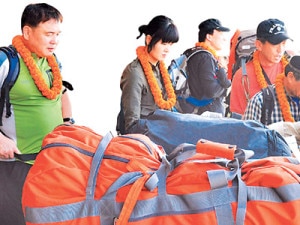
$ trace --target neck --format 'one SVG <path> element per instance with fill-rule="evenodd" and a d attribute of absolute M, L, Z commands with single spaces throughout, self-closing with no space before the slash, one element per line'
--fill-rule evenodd
<path fill-rule="evenodd" d="M 204 42 L 206 46 L 215 51 L 217 51 L 211 43 L 211 42 L 206 39 Z"/>
<path fill-rule="evenodd" d="M 148 61 L 153 65 L 156 66 L 158 62 L 158 60 L 151 55 L 151 54 L 147 52 Z"/>
<path fill-rule="evenodd" d="M 218 57 L 216 51 L 212 48 L 205 43 L 207 42 L 197 42 L 195 46 L 203 48 L 203 49 L 208 51 L 212 54 L 215 59 L 219 58 Z"/>

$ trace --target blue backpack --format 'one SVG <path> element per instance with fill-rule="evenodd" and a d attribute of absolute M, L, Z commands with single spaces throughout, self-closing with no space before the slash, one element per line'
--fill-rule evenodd
<path fill-rule="evenodd" d="M 6 116 L 7 118 L 11 116 L 11 106 L 9 96 L 9 92 L 12 87 L 14 84 L 18 76 L 20 67 L 18 55 L 16 49 L 11 45 L 7 47 L 0 47 L 0 51 L 4 52 L 6 54 L 9 61 L 9 69 L 8 74 L 2 85 L 1 89 L 0 102 L 0 126 L 2 126 L 2 117 L 4 109 L 4 104 L 6 108 Z"/>

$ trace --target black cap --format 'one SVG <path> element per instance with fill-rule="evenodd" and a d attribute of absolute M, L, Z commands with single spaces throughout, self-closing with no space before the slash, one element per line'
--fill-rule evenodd
<path fill-rule="evenodd" d="M 274 45 L 276 45 L 280 43 L 285 40 L 289 39 L 292 40 L 288 35 L 285 26 L 284 22 L 281 21 L 277 19 L 267 19 L 269 20 L 265 20 L 260 23 L 257 28 L 257 39 L 260 40 L 265 40 L 269 42 Z"/>
<path fill-rule="evenodd" d="M 298 55 L 293 56 L 290 60 L 290 61 L 288 65 L 292 70 L 294 72 L 300 74 L 300 56 Z"/>
<path fill-rule="evenodd" d="M 215 29 L 219 31 L 227 32 L 231 30 L 230 29 L 226 27 L 222 26 L 221 22 L 217 19 L 210 18 L 212 19 L 208 19 L 200 23 L 198 27 L 200 31 L 205 30 L 203 31 L 209 32 L 213 31 Z"/>

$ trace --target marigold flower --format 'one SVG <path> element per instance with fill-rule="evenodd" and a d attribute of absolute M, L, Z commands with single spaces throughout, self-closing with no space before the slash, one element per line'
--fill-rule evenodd
<path fill-rule="evenodd" d="M 142 66 L 144 72 L 152 94 L 154 98 L 154 100 L 158 107 L 162 109 L 170 109 L 175 105 L 176 101 L 176 96 L 170 78 L 170 76 L 167 70 L 164 62 L 162 61 L 159 62 L 159 68 L 162 75 L 163 81 L 166 91 L 168 100 L 164 99 L 161 91 L 154 75 L 151 66 L 149 62 L 147 53 L 146 52 L 146 47 L 144 46 L 139 46 L 136 50 L 137 56 Z"/>
<path fill-rule="evenodd" d="M 52 86 L 53 87 L 49 88 L 43 77 L 41 72 L 33 58 L 28 48 L 24 45 L 22 35 L 18 35 L 13 38 L 12 43 L 13 45 L 19 53 L 28 69 L 38 89 L 42 94 L 42 95 L 51 100 L 56 98 L 59 93 L 60 95 L 60 93 L 62 89 L 62 78 L 58 64 L 54 55 L 52 55 L 48 57 L 47 58 L 48 63 L 52 70 L 53 78 Z"/>

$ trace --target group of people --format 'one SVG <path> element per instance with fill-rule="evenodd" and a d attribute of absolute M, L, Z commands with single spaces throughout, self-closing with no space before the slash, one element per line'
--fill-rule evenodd
<path fill-rule="evenodd" d="M 21 19 L 21 27 L 22 35 L 18 35 L 13 38 L 12 44 L 18 53 L 20 64 L 19 77 L 10 92 L 10 100 L 12 107 L 12 116 L 6 117 L 1 115 L 3 124 L 0 128 L 0 218 L 2 225 L 25 225 L 21 203 L 22 187 L 27 174 L 34 161 L 26 161 L 16 160 L 15 156 L 21 154 L 31 154 L 38 153 L 43 139 L 46 134 L 52 131 L 54 127 L 64 123 L 68 125 L 73 123 L 72 114 L 72 109 L 67 90 L 63 85 L 61 71 L 61 65 L 54 53 L 59 41 L 63 16 L 56 8 L 45 3 L 28 4 L 24 9 Z M 247 68 L 251 99 L 246 99 L 242 85 L 241 70 L 236 73 L 232 81 L 227 78 L 227 65 L 217 53 L 225 46 L 226 40 L 224 32 L 230 32 L 229 28 L 223 26 L 218 19 L 211 18 L 199 23 L 198 40 L 194 46 L 205 49 L 188 60 L 187 70 L 189 74 L 189 86 L 193 97 L 200 99 L 213 99 L 213 101 L 199 108 L 195 113 L 202 114 L 207 111 L 220 113 L 223 117 L 225 113 L 224 99 L 231 87 L 230 111 L 243 115 L 243 119 L 252 119 L 259 120 L 262 106 L 262 98 L 260 90 L 268 84 L 264 72 L 274 88 L 276 96 L 272 122 L 285 121 L 299 121 L 300 73 L 300 56 L 293 56 L 289 61 L 285 56 L 286 41 L 290 39 L 283 22 L 277 19 L 268 19 L 260 23 L 257 28 L 256 50 L 253 55 L 253 59 L 247 64 Z M 120 85 L 122 91 L 121 100 L 121 111 L 119 117 L 123 119 L 124 133 L 136 133 L 144 120 L 158 109 L 173 111 L 176 101 L 176 96 L 164 61 L 171 50 L 173 45 L 179 41 L 179 32 L 173 20 L 163 15 L 155 16 L 148 24 L 139 27 L 139 38 L 145 34 L 145 45 L 137 47 L 136 51 L 137 57 L 127 65 L 121 76 Z M 0 87 L 7 76 L 9 68 L 9 62 L 7 56 L 0 51 Z"/>
<path fill-rule="evenodd" d="M 253 53 L 253 58 L 246 64 L 248 88 L 248 95 L 245 94 L 245 87 L 241 68 L 235 73 L 231 82 L 227 75 L 227 65 L 218 54 L 224 48 L 226 41 L 224 33 L 231 30 L 223 26 L 219 19 L 211 18 L 199 23 L 198 40 L 194 46 L 204 49 L 191 56 L 187 62 L 188 82 L 191 96 L 197 99 L 213 99 L 209 102 L 193 111 L 192 103 L 190 110 L 183 113 L 203 114 L 208 111 L 218 113 L 225 117 L 225 106 L 224 101 L 229 89 L 231 90 L 230 103 L 229 107 L 232 114 L 239 115 L 241 119 L 261 121 L 263 103 L 261 90 L 269 85 L 273 85 L 275 96 L 275 105 L 271 119 L 271 123 L 282 121 L 299 121 L 299 100 L 300 94 L 298 77 L 300 66 L 300 56 L 288 55 L 286 50 L 287 40 L 292 40 L 288 35 L 284 22 L 278 19 L 267 19 L 259 23 L 256 34 L 256 49 Z M 140 32 L 145 35 L 145 46 L 137 47 L 137 58 L 126 67 L 121 77 L 121 105 L 125 127 L 122 133 L 136 133 L 146 118 L 158 109 L 169 110 L 173 109 L 176 101 L 176 97 L 169 81 L 164 61 L 171 49 L 171 46 L 179 40 L 177 27 L 169 17 L 159 15 L 153 18 L 148 25 L 144 25 L 139 28 Z"/>
<path fill-rule="evenodd" d="M 139 46 L 137 49 L 137 58 L 127 65 L 121 77 L 121 81 L 120 86 L 122 91 L 121 102 L 121 113 L 124 115 L 117 118 L 123 118 L 125 125 L 121 133 L 133 133 L 138 132 L 143 121 L 157 109 L 169 110 L 173 110 L 176 102 L 176 96 L 164 61 L 170 51 L 173 44 L 179 41 L 179 33 L 177 27 L 171 19 L 163 15 L 160 15 L 153 18 L 148 25 L 143 25 L 139 27 L 140 33 L 145 35 L 145 46 Z M 229 28 L 222 26 L 221 22 L 217 19 L 212 18 L 204 21 L 199 25 L 198 40 L 195 46 L 205 50 L 193 55 L 187 62 L 187 71 L 189 75 L 188 81 L 191 95 L 199 100 L 204 99 L 213 99 L 202 107 L 198 107 L 197 111 L 190 109 L 196 113 L 199 114 L 209 111 L 225 114 L 224 98 L 226 97 L 227 89 L 231 86 L 231 82 L 227 77 L 227 66 L 218 54 L 226 43 L 226 39 L 224 33 L 230 31 Z M 118 121 L 119 125 L 123 123 Z"/>
<path fill-rule="evenodd" d="M 288 35 L 283 21 L 276 19 L 269 19 L 264 21 L 263 21 L 258 25 L 256 35 L 256 49 L 253 55 L 253 59 L 246 64 L 247 80 L 242 80 L 246 78 L 242 74 L 242 70 L 238 70 L 233 77 L 230 100 L 230 111 L 241 115 L 245 119 L 249 119 L 261 121 L 263 103 L 262 92 L 261 90 L 272 84 L 274 89 L 275 87 L 274 83 L 276 83 L 275 102 L 274 112 L 272 114 L 270 123 L 273 123 L 281 121 L 290 121 L 291 114 L 288 119 L 284 116 L 289 110 L 297 122 L 299 120 L 298 105 L 297 100 L 300 96 L 300 93 L 296 91 L 297 87 L 297 68 L 300 68 L 299 56 L 294 56 L 289 64 L 289 57 L 286 51 L 286 43 L 288 39 L 292 39 Z M 289 79 L 289 83 L 285 79 L 291 76 L 293 77 L 295 82 Z M 290 106 L 283 102 L 283 98 L 285 101 L 288 99 Z M 248 96 L 244 93 L 247 88 Z M 290 71 L 291 75 L 287 76 Z"/>

